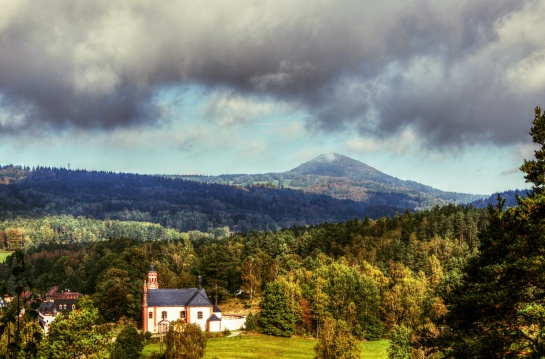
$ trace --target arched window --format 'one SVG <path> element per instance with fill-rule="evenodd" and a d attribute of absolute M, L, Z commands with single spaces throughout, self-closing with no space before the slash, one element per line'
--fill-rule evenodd
<path fill-rule="evenodd" d="M 198 319 L 203 319 L 203 313 L 204 312 L 200 311 L 197 313 Z"/>
<path fill-rule="evenodd" d="M 163 319 L 167 319 L 167 311 L 162 311 L 161 318 Z"/>

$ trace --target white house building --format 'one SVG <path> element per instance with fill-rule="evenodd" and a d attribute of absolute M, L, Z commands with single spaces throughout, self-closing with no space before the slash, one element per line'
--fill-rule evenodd
<path fill-rule="evenodd" d="M 170 322 L 179 319 L 184 320 L 188 323 L 194 323 L 199 325 L 203 331 L 218 332 L 224 330 L 222 323 L 222 311 L 210 301 L 204 289 L 200 288 L 166 289 L 160 289 L 156 271 L 153 265 L 151 266 L 144 287 L 142 310 L 142 322 L 143 330 L 153 333 L 157 333 L 166 332 Z"/>

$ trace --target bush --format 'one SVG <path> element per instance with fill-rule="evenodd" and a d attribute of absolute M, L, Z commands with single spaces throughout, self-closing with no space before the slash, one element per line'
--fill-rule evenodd
<path fill-rule="evenodd" d="M 138 332 L 134 325 L 130 324 L 124 327 L 118 335 L 116 340 L 113 344 L 110 357 L 112 359 L 135 359 L 139 358 L 141 353 L 143 349 L 143 338 Z"/>
<path fill-rule="evenodd" d="M 248 331 L 258 331 L 259 327 L 258 326 L 259 316 L 258 314 L 254 315 L 251 311 L 246 317 L 245 328 Z"/>

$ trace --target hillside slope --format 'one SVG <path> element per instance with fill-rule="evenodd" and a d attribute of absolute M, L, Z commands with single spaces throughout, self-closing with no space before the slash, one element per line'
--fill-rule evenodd
<path fill-rule="evenodd" d="M 76 171 L 54 168 L 23 169 L 12 166 L 0 167 L 0 219 L 17 216 L 34 217 L 48 215 L 68 214 L 99 219 L 112 219 L 154 222 L 183 231 L 197 230 L 206 231 L 210 229 L 227 226 L 233 231 L 270 230 L 295 226 L 305 226 L 328 222 L 337 222 L 367 216 L 371 218 L 394 215 L 398 209 L 387 206 L 377 206 L 355 201 L 335 199 L 329 196 L 306 193 L 289 189 L 278 189 L 262 186 L 244 187 L 209 184 L 157 176 L 104 172 Z"/>
<path fill-rule="evenodd" d="M 402 180 L 386 174 L 364 163 L 336 153 L 323 154 L 288 171 L 279 173 L 226 175 L 216 176 L 182 176 L 186 179 L 211 183 L 218 183 L 242 186 L 251 186 L 257 184 L 266 185 L 272 187 L 297 189 L 308 193 L 323 194 L 339 199 L 347 199 L 366 203 L 367 205 L 392 207 L 402 210 L 406 208 L 413 210 L 427 209 L 437 205 L 444 205 L 449 203 L 464 204 L 481 199 L 487 196 L 442 191 L 413 181 Z"/>

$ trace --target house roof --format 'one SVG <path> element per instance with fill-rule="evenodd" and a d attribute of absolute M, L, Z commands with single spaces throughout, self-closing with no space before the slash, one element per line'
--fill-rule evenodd
<path fill-rule="evenodd" d="M 217 316 L 214 314 L 207 320 L 210 321 L 221 321 L 221 319 Z"/>
<path fill-rule="evenodd" d="M 204 290 L 199 290 L 196 288 L 185 288 L 181 289 L 150 289 L 147 293 L 147 303 L 149 307 L 158 306 L 192 306 L 197 307 L 212 306 L 213 304 L 208 298 Z"/>
<path fill-rule="evenodd" d="M 51 315 L 55 313 L 55 306 L 53 302 L 43 302 L 40 304 L 39 311 L 42 315 Z"/>
<path fill-rule="evenodd" d="M 221 309 L 215 305 L 213 307 L 213 313 L 222 313 Z"/>

